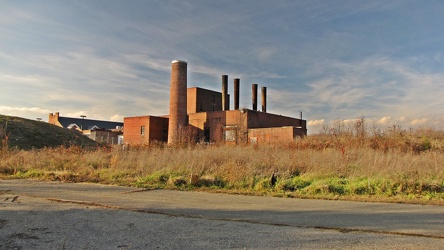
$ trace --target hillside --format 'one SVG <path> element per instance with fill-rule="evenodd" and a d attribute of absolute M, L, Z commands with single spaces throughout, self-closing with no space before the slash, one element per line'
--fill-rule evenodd
<path fill-rule="evenodd" d="M 96 142 L 77 132 L 73 131 L 40 121 L 36 121 L 17 117 L 0 115 L 0 139 L 3 143 L 7 135 L 8 139 L 8 147 L 28 150 L 29 149 L 38 149 L 46 147 L 71 146 L 79 146 L 86 147 L 97 146 Z"/>

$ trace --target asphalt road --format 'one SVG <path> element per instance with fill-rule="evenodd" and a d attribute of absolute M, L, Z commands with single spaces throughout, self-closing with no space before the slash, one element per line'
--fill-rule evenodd
<path fill-rule="evenodd" d="M 82 184 L 55 182 L 41 182 L 25 180 L 0 180 L 0 249 L 440 249 L 444 247 L 444 206 L 434 206 L 314 200 L 233 195 L 198 192 L 186 192 L 163 190 L 155 190 L 147 191 L 142 189 L 92 184 Z"/>

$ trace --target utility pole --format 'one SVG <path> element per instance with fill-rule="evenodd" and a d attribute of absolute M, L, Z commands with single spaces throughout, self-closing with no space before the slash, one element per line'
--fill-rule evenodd
<path fill-rule="evenodd" d="M 83 115 L 80 115 L 80 116 L 82 119 L 81 130 L 83 135 L 83 128 L 84 118 L 87 116 Z"/>

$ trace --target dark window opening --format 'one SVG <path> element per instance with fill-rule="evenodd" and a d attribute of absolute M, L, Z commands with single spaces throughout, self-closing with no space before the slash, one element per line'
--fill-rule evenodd
<path fill-rule="evenodd" d="M 204 129 L 204 141 L 206 142 L 210 142 L 210 129 L 211 128 L 207 127 L 205 128 Z"/>

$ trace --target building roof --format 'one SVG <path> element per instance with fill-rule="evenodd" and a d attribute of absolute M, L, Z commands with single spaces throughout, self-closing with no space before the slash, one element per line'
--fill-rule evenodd
<path fill-rule="evenodd" d="M 83 127 L 83 129 L 91 128 L 95 126 L 102 129 L 114 129 L 118 126 L 123 126 L 123 122 L 115 122 L 105 121 L 86 119 L 77 118 L 63 117 L 59 117 L 58 120 L 61 125 L 66 128 L 72 124 L 74 124 L 80 127 Z"/>

